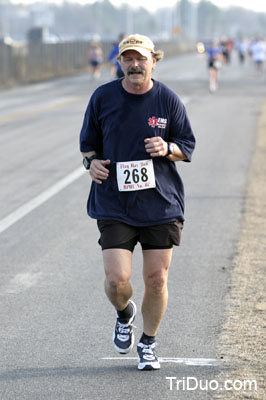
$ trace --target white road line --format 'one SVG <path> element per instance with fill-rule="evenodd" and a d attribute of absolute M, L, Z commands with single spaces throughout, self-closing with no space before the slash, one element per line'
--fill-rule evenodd
<path fill-rule="evenodd" d="M 24 217 L 32 211 L 44 203 L 52 197 L 83 175 L 86 171 L 83 166 L 78 168 L 71 173 L 46 190 L 42 192 L 42 193 L 23 205 L 16 210 L 0 221 L 0 233 L 4 232 L 4 231 Z"/>
<path fill-rule="evenodd" d="M 158 357 L 159 361 L 163 363 L 174 363 L 183 364 L 191 366 L 214 366 L 218 365 L 218 361 L 217 359 L 197 358 L 182 358 L 162 357 Z M 110 361 L 113 360 L 137 360 L 137 357 L 104 357 L 99 359 L 104 360 Z"/>

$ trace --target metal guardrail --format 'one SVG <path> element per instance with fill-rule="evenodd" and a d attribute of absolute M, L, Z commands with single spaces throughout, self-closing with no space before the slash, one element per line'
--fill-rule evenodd
<path fill-rule="evenodd" d="M 0 86 L 7 86 L 26 83 L 36 82 L 63 76 L 75 74 L 81 71 L 86 71 L 89 67 L 88 58 L 88 54 L 91 42 L 68 42 L 64 43 L 33 43 L 17 46 L 8 45 L 0 43 Z M 195 49 L 195 43 L 188 43 L 176 40 L 176 41 L 156 43 L 156 49 L 164 50 L 166 58 L 178 54 L 191 51 Z M 108 55 L 112 46 L 112 42 L 103 42 L 101 45 L 103 50 L 105 62 L 107 62 Z"/>

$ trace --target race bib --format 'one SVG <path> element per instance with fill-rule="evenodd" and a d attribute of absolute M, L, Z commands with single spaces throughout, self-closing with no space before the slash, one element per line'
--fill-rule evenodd
<path fill-rule="evenodd" d="M 119 191 L 132 191 L 148 189 L 155 187 L 155 179 L 153 162 L 152 158 L 148 160 L 131 161 L 125 162 L 120 162 L 116 163 L 117 180 Z"/>

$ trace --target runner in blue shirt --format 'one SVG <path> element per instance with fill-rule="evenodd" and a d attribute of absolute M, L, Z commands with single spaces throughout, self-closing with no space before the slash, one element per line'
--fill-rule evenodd
<path fill-rule="evenodd" d="M 155 337 L 167 306 L 167 277 L 172 255 L 173 245 L 179 245 L 184 219 L 184 195 L 183 184 L 176 167 L 175 161 L 190 161 L 195 144 L 195 139 L 184 106 L 177 95 L 165 85 L 151 78 L 152 71 L 163 56 L 162 51 L 154 51 L 154 45 L 148 37 L 136 34 L 124 39 L 119 44 L 119 60 L 125 77 L 101 86 L 93 93 L 86 111 L 80 135 L 80 149 L 83 155 L 84 167 L 90 170 L 92 182 L 88 203 L 88 214 L 97 220 L 100 236 L 99 243 L 102 247 L 105 273 L 105 291 L 108 298 L 115 308 L 117 315 L 113 339 L 115 349 L 122 354 L 128 353 L 134 345 L 133 321 L 136 315 L 136 306 L 132 299 L 133 290 L 130 280 L 132 269 L 132 256 L 135 245 L 140 242 L 143 253 L 143 274 L 145 289 L 142 305 L 143 333 L 137 346 L 139 358 L 137 367 L 141 370 L 161 368 L 155 352 Z"/>
<path fill-rule="evenodd" d="M 217 90 L 218 82 L 218 76 L 219 70 L 222 66 L 221 55 L 221 49 L 215 41 L 212 41 L 210 45 L 206 47 L 206 53 L 208 58 L 209 78 L 209 88 L 210 92 L 214 92 Z"/>
<path fill-rule="evenodd" d="M 110 63 L 111 63 L 115 70 L 115 74 L 117 78 L 120 78 L 124 76 L 124 74 L 121 68 L 121 66 L 117 59 L 117 57 L 119 53 L 119 44 L 121 40 L 125 38 L 126 34 L 122 33 L 119 35 L 119 39 L 118 43 L 115 43 L 112 48 L 109 54 L 108 59 Z"/>

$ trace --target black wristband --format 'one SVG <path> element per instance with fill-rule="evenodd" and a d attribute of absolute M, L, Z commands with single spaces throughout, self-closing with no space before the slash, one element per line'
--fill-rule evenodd
<path fill-rule="evenodd" d="M 97 154 L 95 154 L 90 157 L 84 157 L 83 160 L 83 164 L 85 168 L 85 169 L 89 170 L 90 169 L 91 163 L 94 159 L 98 158 Z"/>

